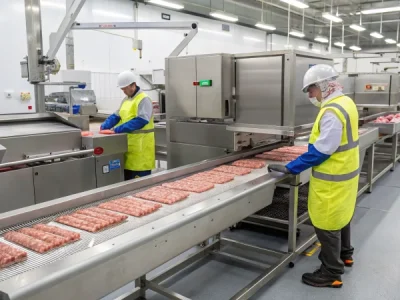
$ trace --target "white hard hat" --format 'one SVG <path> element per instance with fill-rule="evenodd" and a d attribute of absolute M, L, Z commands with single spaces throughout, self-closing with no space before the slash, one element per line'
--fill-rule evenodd
<path fill-rule="evenodd" d="M 332 66 L 324 64 L 320 64 L 313 66 L 308 70 L 304 76 L 303 83 L 303 92 L 306 93 L 309 87 L 310 86 L 319 82 L 326 81 L 324 80 L 334 79 L 338 77 L 338 73 L 336 71 Z"/>
<path fill-rule="evenodd" d="M 118 75 L 117 81 L 118 85 L 119 88 L 123 88 L 128 86 L 131 84 L 136 82 L 136 76 L 130 71 L 124 71 Z"/>

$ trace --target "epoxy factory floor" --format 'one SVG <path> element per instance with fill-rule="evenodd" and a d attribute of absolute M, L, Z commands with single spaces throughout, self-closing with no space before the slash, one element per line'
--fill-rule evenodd
<path fill-rule="evenodd" d="M 352 268 L 348 268 L 343 276 L 344 286 L 340 289 L 334 289 L 326 288 L 320 289 L 307 286 L 301 282 L 301 277 L 304 272 L 314 271 L 319 265 L 318 252 L 311 257 L 299 256 L 293 269 L 288 269 L 261 289 L 252 299 L 284 300 L 288 299 L 307 300 L 370 300 L 396 300 L 400 299 L 400 207 L 400 165 L 396 170 L 387 174 L 376 183 L 371 194 L 365 194 L 358 199 L 356 211 L 352 223 L 352 241 L 355 248 L 355 264 Z M 206 259 L 179 273 L 161 285 L 192 299 L 217 300 L 228 299 L 260 274 L 260 269 L 254 268 L 223 258 Z M 277 237 L 243 229 L 224 233 L 229 237 L 260 246 L 285 249 L 281 247 L 286 242 L 283 237 Z M 132 283 L 102 300 L 108 300 L 115 299 L 119 295 L 132 289 Z M 146 299 L 153 300 L 168 299 L 150 291 L 146 295 Z"/>

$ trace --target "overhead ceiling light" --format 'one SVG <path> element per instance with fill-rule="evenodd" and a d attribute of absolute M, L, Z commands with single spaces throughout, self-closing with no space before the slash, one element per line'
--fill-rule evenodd
<path fill-rule="evenodd" d="M 309 7 L 306 3 L 296 0 L 281 0 L 279 1 L 284 2 L 290 5 L 292 5 L 298 8 L 305 9 L 305 8 L 309 8 Z"/>
<path fill-rule="evenodd" d="M 380 8 L 365 10 L 361 11 L 361 13 L 366 15 L 373 14 L 378 14 L 392 12 L 399 12 L 400 10 L 400 6 L 395 6 L 397 7 L 390 7 Z"/>
<path fill-rule="evenodd" d="M 184 9 L 184 6 L 181 4 L 176 3 L 163 0 L 149 0 L 148 2 L 161 6 L 170 8 L 179 10 Z"/>
<path fill-rule="evenodd" d="M 325 37 L 321 36 L 317 36 L 314 40 L 321 43 L 328 43 L 329 41 L 329 39 Z"/>
<path fill-rule="evenodd" d="M 244 36 L 243 39 L 250 41 L 257 42 L 264 42 L 264 40 L 248 36 Z"/>
<path fill-rule="evenodd" d="M 322 14 L 322 17 L 333 22 L 339 23 L 343 21 L 341 18 L 331 14 L 327 12 L 326 12 Z"/>
<path fill-rule="evenodd" d="M 259 22 L 255 24 L 255 26 L 262 29 L 267 30 L 273 31 L 276 30 L 276 27 L 273 25 L 266 24 L 261 22 Z"/>
<path fill-rule="evenodd" d="M 238 21 L 238 17 L 232 14 L 228 14 L 224 12 L 216 11 L 215 12 L 211 12 L 210 14 L 212 17 L 226 21 L 232 22 L 236 22 Z"/>
<path fill-rule="evenodd" d="M 312 51 L 316 53 L 320 53 L 322 52 L 318 49 L 313 48 Z"/>
<path fill-rule="evenodd" d="M 370 35 L 371 36 L 379 39 L 384 37 L 381 33 L 377 32 L 371 32 Z"/>
<path fill-rule="evenodd" d="M 290 35 L 295 36 L 300 38 L 304 38 L 305 36 L 306 35 L 302 32 L 293 30 L 289 32 Z"/>
<path fill-rule="evenodd" d="M 290 45 L 286 44 L 285 43 L 284 48 L 291 49 L 293 48 L 293 45 L 288 44 Z"/>
<path fill-rule="evenodd" d="M 66 7 L 65 3 L 58 3 L 54 1 L 45 1 L 41 0 L 40 3 L 40 5 L 48 7 L 58 8 L 62 9 L 66 9 Z"/>
<path fill-rule="evenodd" d="M 344 43 L 340 42 L 335 42 L 334 45 L 340 47 L 345 47 L 346 45 Z"/>
<path fill-rule="evenodd" d="M 353 25 L 348 26 L 352 29 L 360 32 L 365 30 L 367 29 L 361 26 L 356 24 L 351 24 Z"/>
<path fill-rule="evenodd" d="M 385 42 L 388 44 L 396 44 L 397 43 L 396 40 L 390 39 L 385 39 Z"/>
<path fill-rule="evenodd" d="M 362 49 L 360 47 L 354 45 L 352 46 L 351 46 L 348 48 L 354 51 L 359 51 Z"/>
<path fill-rule="evenodd" d="M 305 46 L 298 46 L 299 49 L 303 50 L 307 50 L 308 48 Z"/>
<path fill-rule="evenodd" d="M 93 9 L 92 12 L 95 15 L 106 17 L 116 18 L 123 19 L 130 19 L 131 21 L 132 17 L 129 15 L 128 15 L 117 13 L 111 12 L 106 10 L 98 9 Z"/>

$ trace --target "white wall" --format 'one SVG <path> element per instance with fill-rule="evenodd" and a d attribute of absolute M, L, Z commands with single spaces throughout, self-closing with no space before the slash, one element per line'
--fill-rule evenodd
<path fill-rule="evenodd" d="M 74 31 L 75 47 L 75 69 L 92 71 L 92 86 L 96 93 L 100 110 L 115 110 L 119 105 L 122 94 L 116 87 L 116 75 L 120 72 L 127 69 L 133 69 L 139 72 L 148 73 L 153 69 L 164 68 L 164 60 L 183 38 L 184 31 L 156 30 L 147 30 L 139 31 L 139 39 L 143 39 L 143 58 L 139 59 L 138 53 L 132 50 L 132 38 L 134 34 L 132 30 L 120 30 L 107 33 L 95 31 Z M 34 105 L 34 100 L 23 104 L 19 99 L 20 92 L 25 91 L 33 92 L 33 86 L 20 77 L 20 70 L 19 63 L 27 53 L 27 47 L 25 27 L 24 0 L 14 0 L 12 1 L 0 1 L 0 34 L 6 43 L 1 52 L 0 61 L 2 68 L 0 72 L 0 99 L 3 103 L 0 107 L 0 114 L 23 112 L 28 112 L 28 105 Z M 151 6 L 139 5 L 139 21 L 161 21 L 161 12 L 165 12 L 171 15 L 171 21 L 194 21 L 199 23 L 199 32 L 182 55 L 188 55 L 220 52 L 235 53 L 267 51 L 267 47 L 265 31 L 229 24 L 231 31 L 227 33 L 221 31 L 221 22 L 193 16 Z M 133 2 L 124 0 L 87 0 L 76 21 L 83 22 L 104 22 L 133 21 Z M 65 13 L 65 0 L 41 0 L 42 6 L 42 26 L 44 51 L 48 50 L 50 33 L 56 31 Z M 65 66 L 65 45 L 62 45 L 57 55 L 64 70 Z M 14 90 L 14 99 L 5 99 L 4 90 Z M 150 93 L 152 97 L 156 97 L 157 93 Z M 148 88 L 145 83 L 141 83 L 144 88 Z"/>

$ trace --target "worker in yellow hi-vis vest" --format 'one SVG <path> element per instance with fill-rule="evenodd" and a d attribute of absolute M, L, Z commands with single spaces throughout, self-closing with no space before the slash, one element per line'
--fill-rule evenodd
<path fill-rule="evenodd" d="M 144 93 L 136 83 L 136 76 L 130 71 L 124 71 L 118 75 L 118 86 L 123 91 L 126 96 L 123 100 L 118 110 L 113 114 L 107 118 L 101 126 L 102 130 L 114 128 L 115 133 L 127 133 L 128 145 L 128 151 L 125 155 L 125 163 L 124 170 L 125 180 L 129 180 L 149 175 L 151 174 L 151 170 L 155 168 L 155 144 L 154 131 L 153 108 L 151 99 Z"/>
<path fill-rule="evenodd" d="M 357 108 L 353 101 L 342 93 L 342 87 L 336 80 L 338 75 L 332 66 L 322 64 L 311 67 L 305 75 L 303 92 L 307 92 L 311 102 L 320 109 L 312 129 L 307 152 L 285 166 L 281 165 L 270 165 L 268 169 L 289 174 L 298 174 L 307 169 L 312 168 L 309 187 L 308 208 L 310 217 L 321 245 L 321 251 L 319 257 L 322 263 L 320 268 L 313 273 L 307 273 L 302 276 L 303 282 L 309 285 L 320 287 L 341 287 L 343 283 L 341 277 L 344 272 L 344 266 L 350 267 L 354 264 L 352 257 L 354 250 L 350 242 L 350 222 L 354 213 L 358 188 L 359 170 L 358 121 L 358 113 Z"/>

